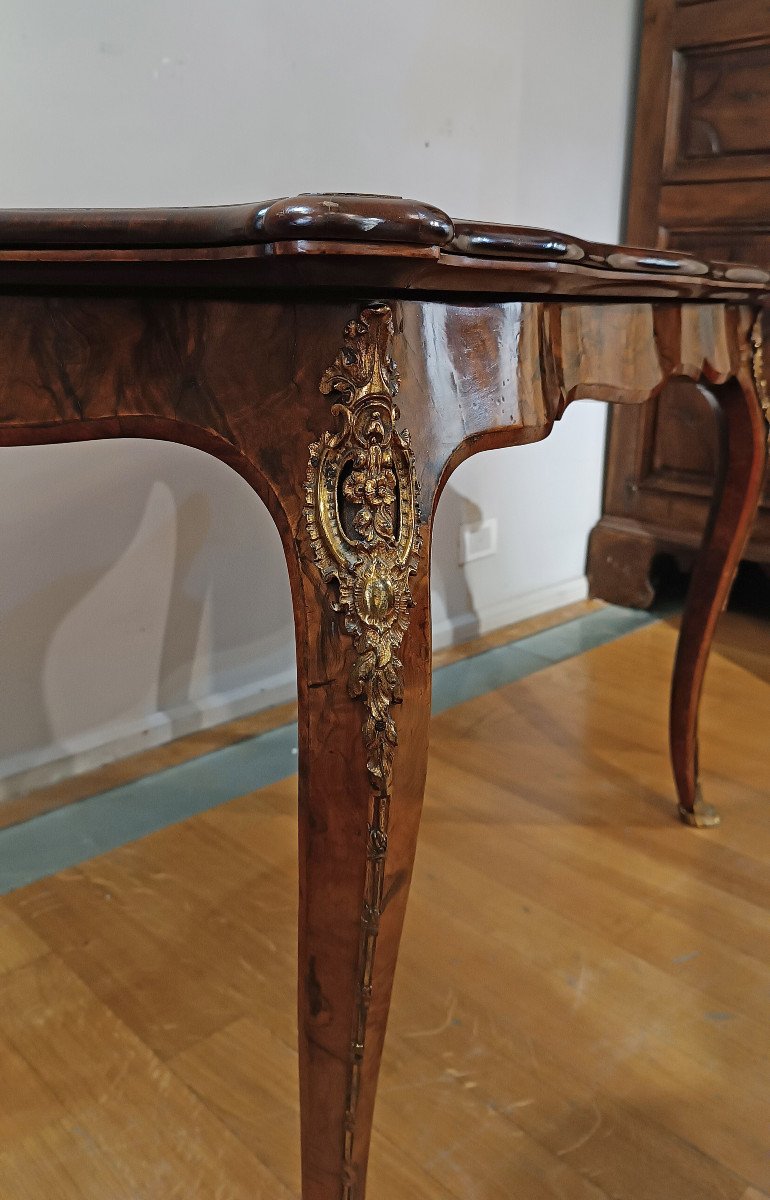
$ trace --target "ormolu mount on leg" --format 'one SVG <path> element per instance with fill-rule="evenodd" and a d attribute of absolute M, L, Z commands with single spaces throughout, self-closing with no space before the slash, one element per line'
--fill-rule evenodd
<path fill-rule="evenodd" d="M 391 307 L 379 302 L 366 308 L 346 328 L 345 344 L 319 384 L 322 394 L 339 397 L 331 408 L 339 426 L 311 446 L 306 489 L 306 520 L 316 561 L 330 587 L 329 603 L 344 615 L 344 625 L 353 642 L 354 656 L 348 683 L 349 694 L 363 702 L 365 713 L 362 729 L 371 793 L 368 826 L 366 880 L 362 902 L 357 994 L 351 1040 L 341 1178 L 341 1200 L 353 1200 L 355 1184 L 353 1161 L 358 1098 L 383 892 L 393 765 L 398 736 L 391 708 L 403 698 L 402 665 L 397 654 L 408 626 L 411 604 L 409 577 L 416 572 L 421 545 L 414 460 L 407 431 L 395 429 L 399 414 L 394 399 L 400 385 L 395 363 L 388 353 L 393 327 Z"/>

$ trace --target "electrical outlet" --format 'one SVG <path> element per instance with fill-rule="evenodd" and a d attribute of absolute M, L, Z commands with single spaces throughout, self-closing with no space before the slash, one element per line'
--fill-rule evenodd
<path fill-rule="evenodd" d="M 459 564 L 463 565 L 493 555 L 497 552 L 498 524 L 496 518 L 489 518 L 475 524 L 460 526 L 460 553 Z"/>

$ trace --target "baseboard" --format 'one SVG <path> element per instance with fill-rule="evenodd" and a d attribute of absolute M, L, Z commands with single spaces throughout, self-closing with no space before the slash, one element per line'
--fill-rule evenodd
<path fill-rule="evenodd" d="M 440 650 L 452 645 L 458 645 L 508 625 L 587 598 L 588 594 L 588 579 L 583 575 L 545 588 L 511 597 L 495 604 L 484 606 L 477 611 L 469 612 L 433 624 L 433 649 Z"/>
<path fill-rule="evenodd" d="M 111 730 L 102 729 L 70 739 L 65 744 L 55 743 L 0 760 L 0 803 L 42 787 L 46 787 L 114 761 L 164 744 L 177 738 L 286 702 L 295 695 L 295 677 L 293 669 L 226 692 L 214 693 L 172 710 L 153 713 L 138 721 L 117 723 Z M 550 587 L 516 596 L 499 603 L 443 620 L 433 626 L 433 643 L 436 650 L 464 642 L 493 630 L 585 598 L 587 594 L 587 579 L 583 576 Z"/>
<path fill-rule="evenodd" d="M 137 721 L 117 723 L 113 730 L 102 729 L 69 739 L 66 744 L 52 744 L 0 760 L 0 803 L 43 787 L 47 787 L 105 764 L 167 743 L 173 740 L 290 700 L 296 693 L 296 673 L 292 669 L 226 692 L 212 693 L 195 702 L 179 706 L 175 709 L 153 713 Z"/>

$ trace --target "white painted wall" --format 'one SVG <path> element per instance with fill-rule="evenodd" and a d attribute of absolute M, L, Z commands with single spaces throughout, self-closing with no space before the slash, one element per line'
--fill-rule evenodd
<path fill-rule="evenodd" d="M 453 215 L 549 226 L 597 239 L 615 240 L 619 232 L 627 122 L 635 53 L 637 0 L 361 0 L 293 1 L 239 0 L 4 0 L 0 50 L 0 205 L 35 207 L 216 204 L 321 190 L 387 192 L 432 201 Z M 261 504 L 228 468 L 187 447 L 127 442 L 0 450 L 0 697 L 0 794 L 5 794 L 288 695 L 293 688 L 293 650 L 289 596 L 278 538 Z M 434 559 L 437 640 L 470 634 L 583 593 L 586 537 L 599 512 L 605 408 L 585 403 L 574 406 L 546 444 L 481 456 L 461 466 L 447 488 L 437 520 Z M 479 515 L 499 517 L 498 556 L 458 568 L 458 525 Z"/>

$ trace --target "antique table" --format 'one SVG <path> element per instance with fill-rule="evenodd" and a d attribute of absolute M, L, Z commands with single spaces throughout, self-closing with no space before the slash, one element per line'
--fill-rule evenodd
<path fill-rule="evenodd" d="M 754 514 L 765 464 L 768 393 L 762 370 L 761 307 L 769 301 L 769 274 L 753 268 L 700 262 L 678 254 L 600 246 L 546 231 L 452 221 L 434 207 L 390 197 L 311 195 L 259 204 L 206 209 L 0 213 L 0 445 L 127 437 L 166 439 L 201 448 L 240 472 L 267 504 L 283 540 L 294 605 L 299 699 L 299 1038 L 304 1200 L 362 1200 L 378 1068 L 418 829 L 426 767 L 431 677 L 429 574 L 432 517 L 441 491 L 456 464 L 476 451 L 542 440 L 575 397 L 642 405 L 678 374 L 700 382 L 720 422 L 723 468 L 681 626 L 672 690 L 671 747 L 680 814 L 690 825 L 716 824 L 717 816 L 700 796 L 697 775 L 697 711 L 709 646 Z"/>

